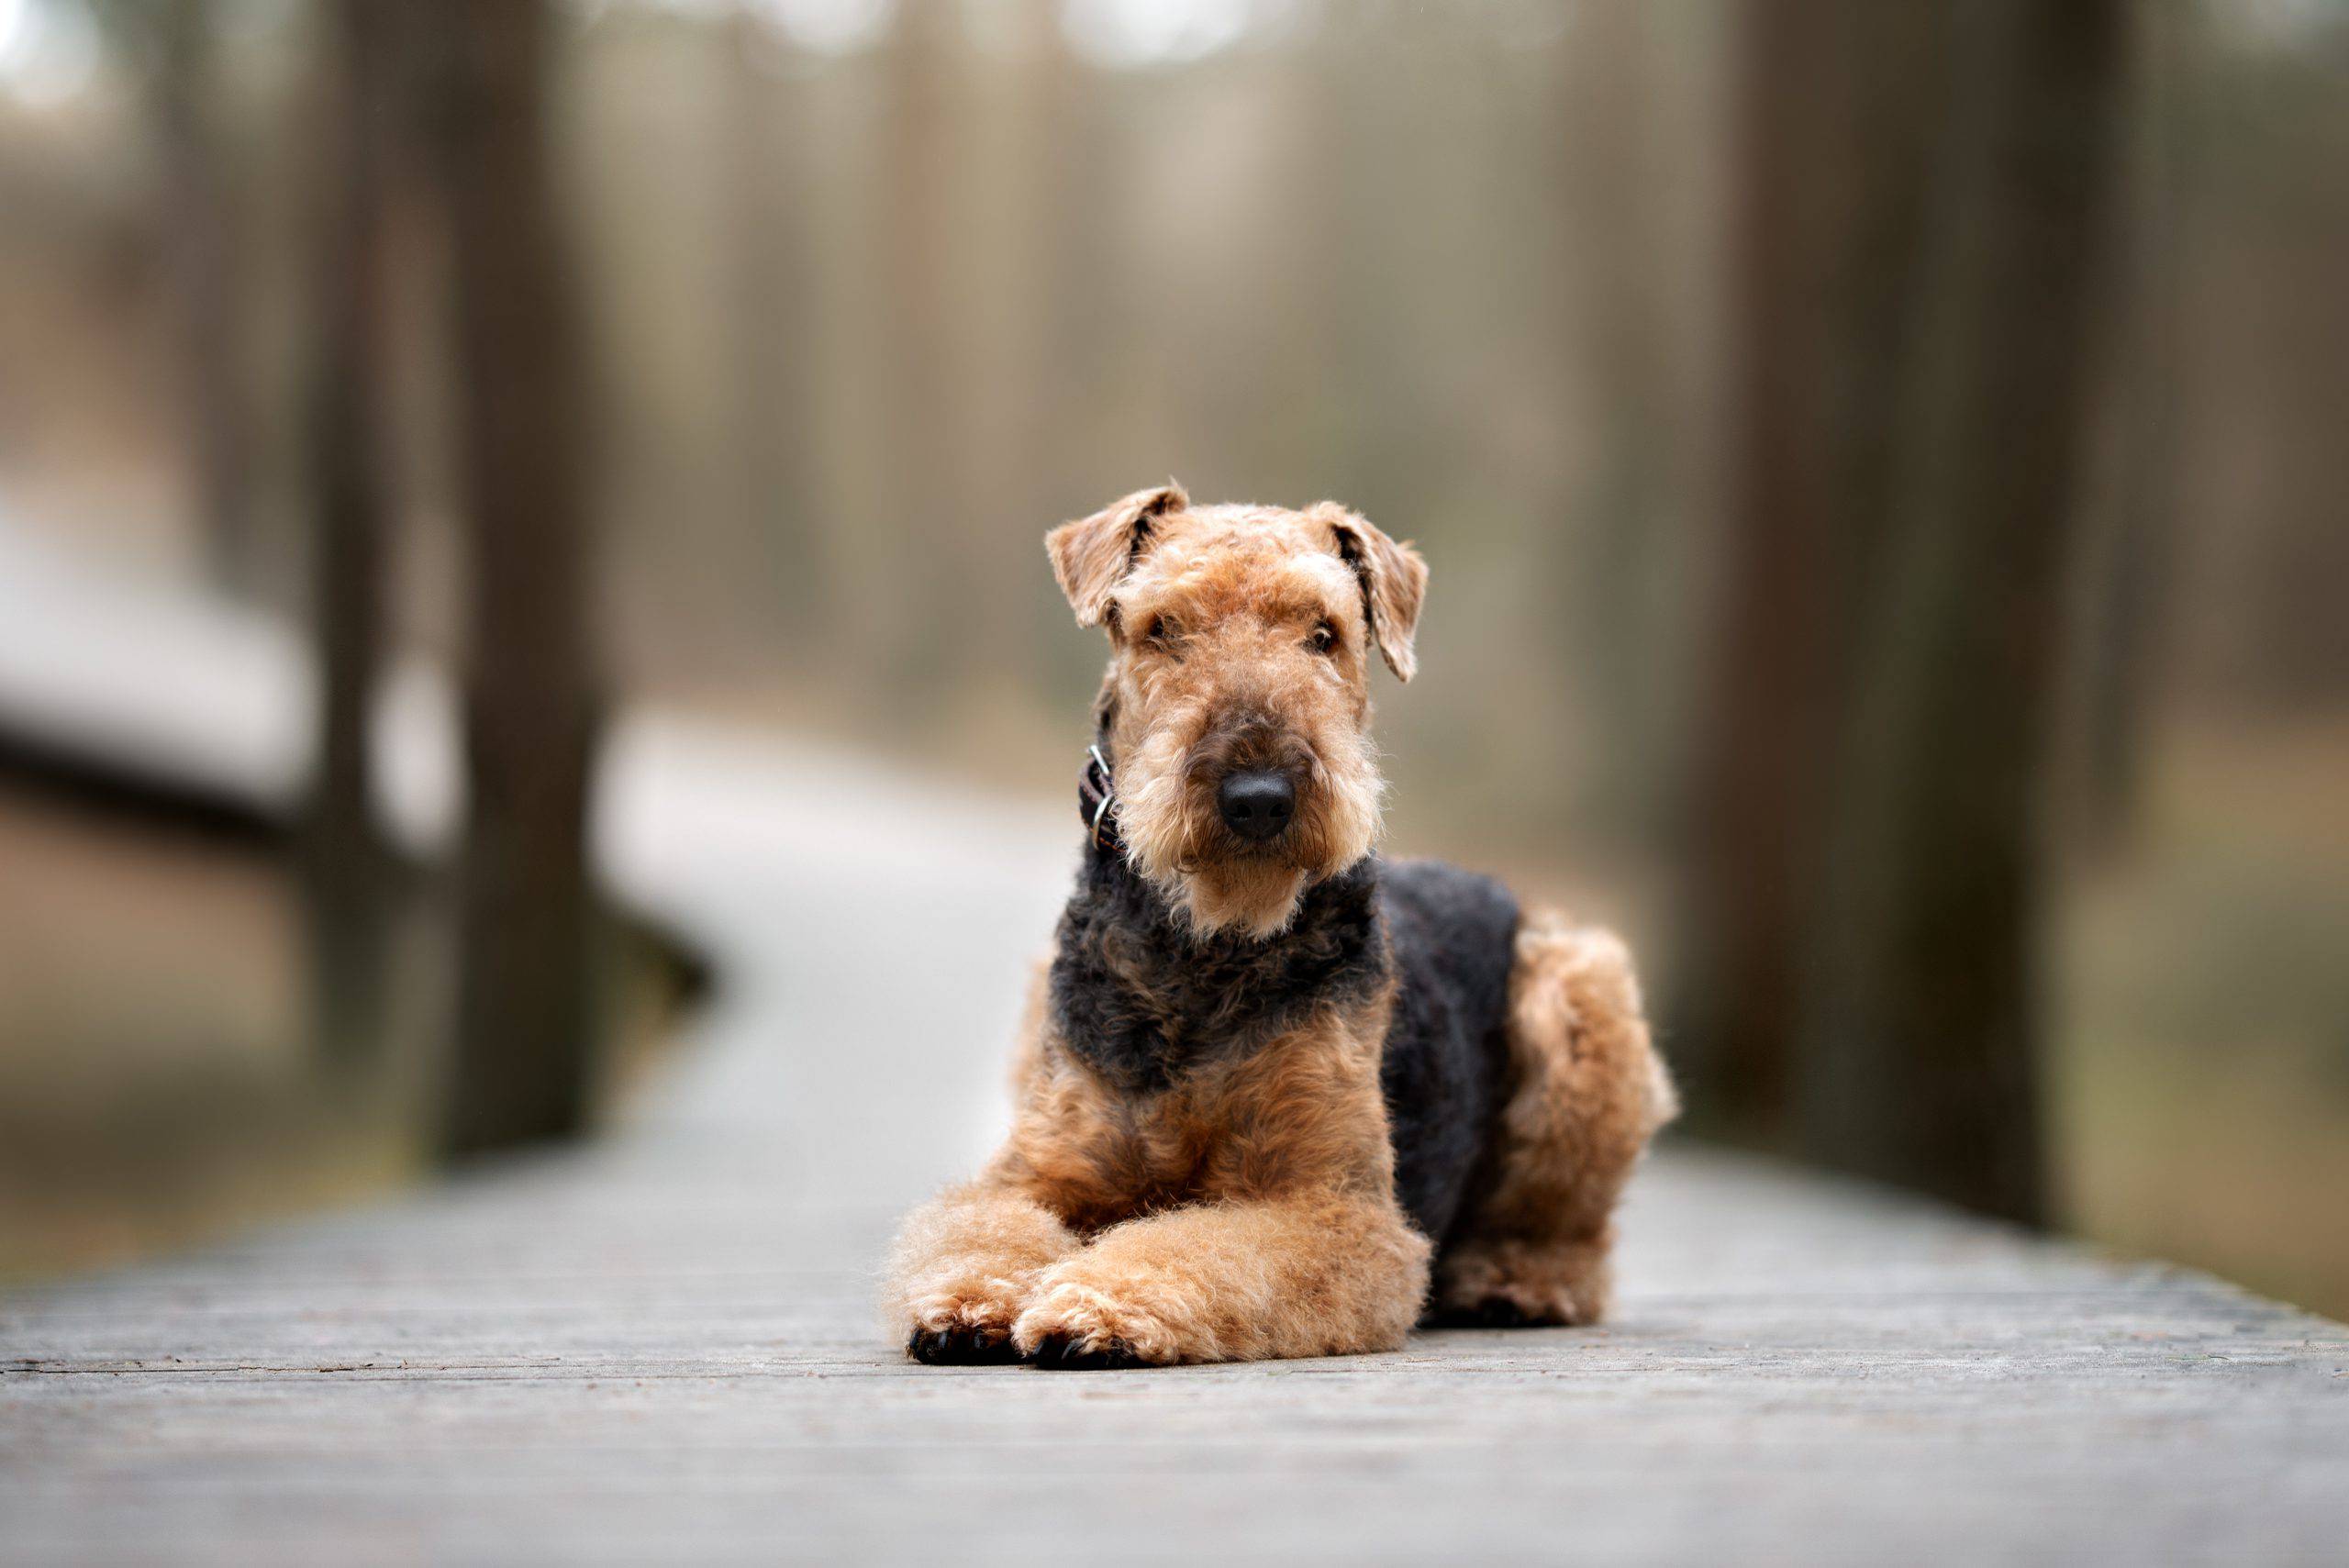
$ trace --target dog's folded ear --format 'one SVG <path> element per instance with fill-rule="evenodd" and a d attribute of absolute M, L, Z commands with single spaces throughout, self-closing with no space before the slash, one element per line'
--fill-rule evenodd
<path fill-rule="evenodd" d="M 1398 543 L 1364 517 L 1337 503 L 1322 501 L 1305 514 L 1326 523 L 1333 531 L 1338 554 L 1352 565 L 1362 584 L 1374 639 L 1385 661 L 1398 678 L 1408 684 L 1415 673 L 1414 634 L 1423 601 L 1429 568 L 1408 541 Z"/>
<path fill-rule="evenodd" d="M 1188 496 L 1172 480 L 1165 485 L 1133 493 L 1092 516 L 1061 525 L 1049 532 L 1045 542 L 1057 582 L 1074 610 L 1080 626 L 1092 627 L 1103 624 L 1113 594 L 1147 544 L 1153 520 L 1188 508 Z"/>

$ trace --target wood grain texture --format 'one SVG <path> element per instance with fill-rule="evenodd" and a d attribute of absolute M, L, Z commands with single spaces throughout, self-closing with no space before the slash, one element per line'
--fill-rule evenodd
<path fill-rule="evenodd" d="M 873 1282 L 888 1229 L 907 1203 L 976 1162 L 1001 1123 L 1000 1068 L 1028 959 L 1045 937 L 1075 845 L 1066 815 L 938 793 L 834 757 L 765 750 L 680 726 L 636 724 L 621 736 L 598 840 L 609 875 L 711 945 L 721 987 L 687 1048 L 608 1137 L 578 1151 L 506 1164 L 394 1206 L 317 1220 L 185 1258 L 0 1299 L 0 1562 L 2340 1562 L 2349 1534 L 2349 1330 L 2172 1267 L 2113 1262 L 1897 1196 L 1686 1147 L 1663 1151 L 1632 1184 L 1618 1318 L 1603 1329 L 1426 1333 L 1395 1355 L 1110 1374 L 914 1367 L 876 1329 Z M 896 969 L 908 920 L 933 936 L 920 970 Z"/>

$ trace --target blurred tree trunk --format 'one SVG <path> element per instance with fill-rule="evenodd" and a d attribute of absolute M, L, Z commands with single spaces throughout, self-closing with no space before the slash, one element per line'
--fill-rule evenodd
<path fill-rule="evenodd" d="M 1574 295 L 1566 304 L 1569 362 L 1588 366 L 1591 400 L 1573 419 L 1590 438 L 1569 488 L 1569 579 L 1577 584 L 1578 667 L 1590 684 L 1594 732 L 1607 739 L 1590 758 L 1600 819 L 1625 834 L 1644 838 L 1656 827 L 1670 704 L 1666 696 L 1660 605 L 1672 556 L 1667 475 L 1671 413 L 1667 393 L 1669 271 L 1658 264 L 1664 236 L 1654 141 L 1657 104 L 1656 15 L 1636 4 L 1587 6 L 1568 39 L 1566 79 L 1557 99 L 1561 111 Z"/>
<path fill-rule="evenodd" d="M 1130 121 L 1120 100 L 1121 83 L 1075 60 L 1061 32 L 1058 9 L 1039 4 L 1038 27 L 1049 28 L 1052 106 L 1047 120 L 1053 142 L 1040 242 L 1047 256 L 1041 369 L 1048 384 L 1040 389 L 1039 454 L 1050 470 L 1046 523 L 1098 506 L 1092 495 L 1119 493 L 1114 424 L 1121 410 L 1116 395 L 1122 363 L 1135 333 L 1133 311 L 1123 308 L 1118 247 L 1122 238 L 1119 199 L 1130 190 Z M 1063 677 L 1069 666 L 1052 655 L 1048 640 L 1041 656 L 1045 669 Z M 1029 606 L 1037 606 L 1037 580 L 1030 576 Z M 1047 573 L 1041 592 L 1053 594 Z"/>
<path fill-rule="evenodd" d="M 371 702 L 379 682 L 384 634 L 389 466 L 389 368 L 385 358 L 383 255 L 386 172 L 397 94 L 390 0 L 339 0 L 330 8 L 320 104 L 324 141 L 314 283 L 315 336 L 308 412 L 313 636 L 319 665 L 318 755 L 305 811 L 303 852 L 312 1033 L 326 1064 L 342 1072 L 371 1065 L 381 1055 L 395 866 L 372 800 Z"/>
<path fill-rule="evenodd" d="M 763 559 L 770 562 L 779 637 L 802 652 L 819 647 L 828 599 L 822 573 L 823 543 L 814 524 L 813 433 L 816 391 L 807 351 L 813 325 L 805 303 L 813 296 L 815 278 L 805 213 L 812 192 L 796 119 L 779 84 L 781 44 L 769 23 L 746 8 L 731 18 L 728 63 L 726 134 L 731 230 L 725 239 L 733 286 L 736 447 L 742 520 Z"/>
<path fill-rule="evenodd" d="M 2179 126 L 2187 108 L 2176 83 L 2188 17 L 2169 6 L 2134 6 L 2131 42 L 2134 61 L 2127 210 L 2114 225 L 2123 250 L 2099 397 L 2105 409 L 2094 561 L 2082 574 L 2091 593 L 2081 604 L 2079 733 L 2071 823 L 2091 851 L 2114 848 L 2136 813 L 2145 742 L 2170 613 L 2179 522 L 2180 351 L 2181 283 L 2192 238 L 2184 219 Z"/>
<path fill-rule="evenodd" d="M 985 617 L 984 656 L 992 679 L 1026 688 L 1056 643 L 1057 621 L 1041 612 L 1049 577 L 1038 569 L 1031 539 L 1060 518 L 1054 503 L 1074 477 L 1063 471 L 1072 436 L 1059 422 L 1069 402 L 1067 366 L 1054 363 L 1056 291 L 1070 284 L 1074 261 L 1060 249 L 1055 202 L 1069 195 L 1066 161 L 1078 154 L 1074 135 L 1079 72 L 1063 41 L 1056 0 L 1017 0 L 1003 15 L 1010 61 L 994 73 L 986 118 L 996 129 L 982 177 L 992 196 L 977 215 L 975 298 L 982 336 L 975 355 L 995 392 L 974 400 L 969 417 L 975 543 L 971 608 Z"/>
<path fill-rule="evenodd" d="M 212 6 L 208 0 L 161 0 L 153 109 L 162 147 L 166 245 L 180 322 L 183 395 L 199 523 L 217 583 L 234 593 L 255 588 L 261 566 L 253 484 L 255 434 L 250 390 L 244 371 L 244 312 L 228 178 L 212 109 L 217 86 Z"/>
<path fill-rule="evenodd" d="M 971 518 L 963 494 L 957 412 L 963 392 L 954 283 L 964 247 L 954 220 L 954 161 L 958 140 L 952 75 L 957 12 L 944 4 L 900 6 L 884 63 L 881 262 L 885 277 L 883 364 L 885 431 L 879 591 L 874 611 L 890 632 L 884 642 L 889 689 L 933 703 L 947 695 L 949 663 L 979 651 L 964 646 L 974 617 L 959 600 L 970 583 Z"/>
<path fill-rule="evenodd" d="M 1920 290 L 1912 389 L 1901 400 L 1900 528 L 1884 594 L 1871 597 L 1863 708 L 1847 747 L 1814 992 L 1818 1031 L 1799 1061 L 1800 1151 L 1812 1160 L 2029 1222 L 2043 1217 L 2046 1196 L 2041 1137 L 2039 981 L 2052 746 L 2084 432 L 2095 289 L 2123 54 L 2122 0 L 1966 0 L 1950 59 L 1956 88 L 1933 186 L 1934 224 Z"/>
<path fill-rule="evenodd" d="M 1123 307 L 1130 281 L 1116 265 L 1123 238 L 1120 201 L 1131 189 L 1133 123 L 1123 100 L 1124 84 L 1112 73 L 1088 69 L 1072 51 L 1062 28 L 1058 5 L 1030 0 L 1031 25 L 1046 37 L 1039 129 L 1052 148 L 1041 191 L 1039 343 L 1030 443 L 1039 496 L 1036 528 L 1008 542 L 1012 553 L 1028 555 L 1019 605 L 1031 628 L 1029 670 L 1052 695 L 1054 710 L 1078 711 L 1097 684 L 1088 666 L 1064 659 L 1059 636 L 1065 614 L 1048 571 L 1039 569 L 1034 552 L 1036 530 L 1097 507 L 1097 495 L 1120 494 L 1131 464 L 1116 439 L 1124 413 L 1122 375 L 1137 334 L 1137 312 Z"/>
<path fill-rule="evenodd" d="M 1683 891 L 1686 945 L 1671 1000 L 1676 1062 L 1698 1130 L 1766 1145 L 1782 1140 L 1801 1034 L 1801 986 L 1818 917 L 1814 900 L 1865 607 L 1876 592 L 1893 499 L 1895 417 L 1913 351 L 1909 317 L 1926 239 L 1926 206 L 1952 6 L 1861 0 L 1766 0 L 1742 8 L 1732 248 L 1735 282 L 1730 521 L 1709 713 L 1691 758 L 1689 884 Z"/>
<path fill-rule="evenodd" d="M 465 728 L 470 813 L 459 880 L 458 1022 L 443 1139 L 453 1157 L 572 1134 L 584 1124 L 596 1041 L 591 890 L 586 856 L 590 772 L 599 711 L 589 627 L 590 553 L 580 466 L 585 447 L 584 363 L 549 141 L 553 13 L 540 0 L 436 0 L 434 139 L 455 297 L 459 488 L 471 546 Z"/>

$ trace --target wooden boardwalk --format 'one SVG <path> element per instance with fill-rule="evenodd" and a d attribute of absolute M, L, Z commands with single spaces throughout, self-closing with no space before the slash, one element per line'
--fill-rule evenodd
<path fill-rule="evenodd" d="M 1429 1333 L 1392 1356 L 1110 1374 L 915 1368 L 874 1327 L 874 1268 L 896 1213 L 983 1152 L 1003 1111 L 998 1080 L 1025 961 L 1044 940 L 1074 847 L 1065 814 L 918 784 L 847 760 L 657 723 L 621 735 L 598 829 L 608 874 L 713 951 L 720 991 L 661 1082 L 593 1146 L 487 1170 L 379 1209 L 323 1218 L 180 1260 L 0 1298 L 0 1560 L 10 1562 L 2349 1562 L 2349 1330 L 2174 1268 L 2107 1262 L 1916 1203 L 1720 1155 L 1669 1149 L 1634 1184 L 1619 1318 L 1602 1330 Z M 916 973 L 891 967 L 910 918 L 932 954 Z"/>

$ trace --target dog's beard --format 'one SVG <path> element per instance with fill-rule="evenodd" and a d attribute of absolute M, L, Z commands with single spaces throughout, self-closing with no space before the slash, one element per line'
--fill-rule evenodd
<path fill-rule="evenodd" d="M 1188 765 L 1190 750 L 1181 734 L 1163 728 L 1150 735 L 1119 768 L 1118 825 L 1132 867 L 1164 895 L 1193 930 L 1203 935 L 1235 929 L 1259 940 L 1277 935 L 1290 924 L 1308 886 L 1349 869 L 1371 851 L 1379 836 L 1382 785 L 1365 742 L 1351 738 L 1330 747 L 1335 757 L 1304 747 L 1305 766 L 1297 817 L 1287 831 L 1268 845 L 1238 840 L 1222 824 L 1216 801 L 1217 782 L 1207 771 Z"/>
<path fill-rule="evenodd" d="M 1259 940 L 1276 936 L 1291 923 L 1310 879 L 1308 873 L 1282 860 L 1267 856 L 1203 862 L 1178 875 L 1175 887 L 1165 889 L 1184 912 L 1192 929 L 1203 935 L 1235 929 Z"/>

